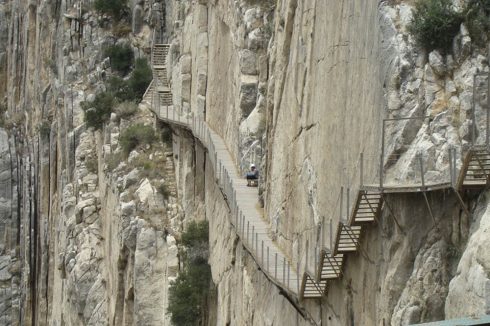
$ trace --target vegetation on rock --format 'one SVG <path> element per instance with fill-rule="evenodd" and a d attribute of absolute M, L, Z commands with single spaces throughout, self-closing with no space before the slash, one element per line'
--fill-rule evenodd
<path fill-rule="evenodd" d="M 415 3 L 412 20 L 408 28 L 409 32 L 413 35 L 415 39 L 421 46 L 429 51 L 436 49 L 445 52 L 450 49 L 452 42 L 458 31 L 463 20 L 462 14 L 457 11 L 449 0 L 420 0 Z"/>
<path fill-rule="evenodd" d="M 156 140 L 156 136 L 154 131 L 151 126 L 146 126 L 140 123 L 128 127 L 125 131 L 123 131 L 120 137 L 120 144 L 125 155 L 129 155 L 129 153 L 139 145 L 150 145 Z"/>
<path fill-rule="evenodd" d="M 192 221 L 189 225 L 187 231 L 182 234 L 182 243 L 186 248 L 184 256 L 184 268 L 176 279 L 171 285 L 169 291 L 169 303 L 168 310 L 171 315 L 171 320 L 174 325 L 191 326 L 198 325 L 203 316 L 206 305 L 206 299 L 208 295 L 210 287 L 211 273 L 210 267 L 207 262 L 208 252 L 208 230 L 209 226 L 207 221 L 199 222 Z"/>
<path fill-rule="evenodd" d="M 84 111 L 85 115 L 84 116 L 87 127 L 92 127 L 97 130 L 97 129 L 101 129 L 104 123 L 109 120 L 112 109 L 115 103 L 115 98 L 111 93 L 107 92 L 98 93 L 92 103 L 86 102 L 82 102 L 81 106 Z"/>
<path fill-rule="evenodd" d="M 117 44 L 110 46 L 104 50 L 104 56 L 110 58 L 110 64 L 112 69 L 121 73 L 125 75 L 129 72 L 133 64 L 134 56 L 132 48 L 129 44 Z"/>
<path fill-rule="evenodd" d="M 460 29 L 460 25 L 463 23 L 467 26 L 471 39 L 478 45 L 484 45 L 489 38 L 490 28 L 490 0 L 469 0 L 461 11 L 456 10 L 450 0 L 418 0 L 415 4 L 412 20 L 408 27 L 408 31 L 412 34 L 418 44 L 429 51 L 436 50 L 440 50 L 447 53 L 450 49 L 454 38 Z"/>
<path fill-rule="evenodd" d="M 126 9 L 127 0 L 95 0 L 94 5 L 95 10 L 102 14 L 106 14 L 110 15 L 117 20 L 121 18 L 123 15 Z"/>
<path fill-rule="evenodd" d="M 482 46 L 489 40 L 490 28 L 490 0 L 469 0 L 465 8 L 464 12 L 465 23 L 472 39 L 476 44 Z"/>

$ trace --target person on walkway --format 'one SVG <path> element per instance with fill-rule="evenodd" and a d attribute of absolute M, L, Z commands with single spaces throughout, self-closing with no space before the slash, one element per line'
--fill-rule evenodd
<path fill-rule="evenodd" d="M 253 164 L 251 164 L 249 173 L 248 171 L 246 175 L 247 182 L 247 186 L 258 186 L 258 182 L 257 181 L 259 176 L 259 172 L 255 165 Z"/>

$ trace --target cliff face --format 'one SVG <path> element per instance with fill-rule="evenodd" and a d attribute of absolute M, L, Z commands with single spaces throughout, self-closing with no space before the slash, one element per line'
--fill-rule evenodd
<path fill-rule="evenodd" d="M 327 297 L 294 304 L 263 273 L 230 224 L 230 209 L 218 186 L 204 146 L 181 127 L 161 125 L 143 103 L 134 117 L 124 118 L 115 113 L 100 132 L 85 128 L 81 101 L 93 102 L 96 94 L 106 89 L 106 80 L 113 73 L 102 49 L 116 43 L 129 43 L 136 57 L 149 57 L 153 30 L 171 44 L 167 69 L 175 109 L 204 118 L 223 139 L 242 173 L 251 162 L 259 166 L 262 178 L 257 202 L 270 226 L 268 233 L 300 271 L 315 271 L 315 257 L 323 247 L 331 248 L 331 227 L 347 218 L 346 200 L 352 200 L 361 182 L 359 158 L 363 152 L 363 185 L 378 183 L 382 140 L 384 182 L 389 185 L 420 183 L 419 163 L 422 158 L 426 183 L 449 180 L 449 148 L 455 149 L 458 170 L 472 140 L 472 114 L 476 119 L 475 144 L 485 143 L 485 116 L 488 80 L 485 74 L 473 81 L 476 72 L 489 72 L 485 50 L 475 46 L 463 24 L 450 54 L 423 53 L 406 31 L 411 17 L 411 1 L 291 0 L 266 1 L 188 0 L 129 2 L 129 13 L 122 21 L 131 27 L 131 33 L 121 36 L 113 19 L 92 11 L 90 1 L 29 1 L 0 1 L 0 80 L 5 79 L 6 124 L 0 131 L 0 317 L 1 325 L 168 325 L 168 288 L 181 269 L 177 244 L 181 232 L 191 220 L 208 220 L 213 293 L 208 303 L 207 325 L 375 325 L 386 324 L 399 325 L 446 318 L 489 313 L 488 242 L 487 192 L 462 194 L 471 214 L 467 216 L 453 191 L 437 191 L 426 194 L 387 194 L 381 219 L 364 234 L 358 253 L 348 257 L 341 279 L 330 283 Z M 120 134 L 135 122 L 171 131 L 172 139 L 132 151 L 127 159 L 121 156 Z M 383 136 L 383 118 L 428 118 L 387 122 Z M 472 106 L 473 93 L 478 94 L 474 112 Z"/>

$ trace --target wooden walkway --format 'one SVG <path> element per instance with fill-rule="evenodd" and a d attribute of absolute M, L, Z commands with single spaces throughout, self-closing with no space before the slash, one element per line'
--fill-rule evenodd
<path fill-rule="evenodd" d="M 269 222 L 264 220 L 261 212 L 258 207 L 258 193 L 257 188 L 246 187 L 246 181 L 239 171 L 222 137 L 212 130 L 205 121 L 191 114 L 183 114 L 174 110 L 171 101 L 171 93 L 162 74 L 154 69 L 154 80 L 148 88 L 142 101 L 148 103 L 158 119 L 182 128 L 188 129 L 207 148 L 209 161 L 212 165 L 217 182 L 230 208 L 231 216 L 230 222 L 243 244 L 269 279 L 282 289 L 289 297 L 298 301 L 305 299 L 318 299 L 328 294 L 328 283 L 342 277 L 343 265 L 348 255 L 357 252 L 360 247 L 365 226 L 377 223 L 385 206 L 384 194 L 422 193 L 429 205 L 426 194 L 432 191 L 453 190 L 467 213 L 460 192 L 464 190 L 481 190 L 489 185 L 490 175 L 490 151 L 485 147 L 474 147 L 466 153 L 459 177 L 451 169 L 451 182 L 395 185 L 385 184 L 381 187 L 377 185 L 364 185 L 358 191 L 347 222 L 339 222 L 330 248 L 321 248 L 314 275 L 308 272 L 299 273 L 299 266 L 292 266 L 290 257 L 284 254 L 270 235 Z M 158 64 L 155 69 L 164 69 L 167 60 L 161 56 L 162 49 L 168 52 L 168 45 L 155 45 L 158 49 Z M 157 85 L 165 85 L 164 89 Z M 164 95 L 166 100 L 161 100 Z"/>

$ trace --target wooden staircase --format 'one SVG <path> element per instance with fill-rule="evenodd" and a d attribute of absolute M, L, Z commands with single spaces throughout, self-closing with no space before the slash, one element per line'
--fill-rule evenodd
<path fill-rule="evenodd" d="M 173 98 L 171 90 L 169 84 L 167 76 L 167 58 L 170 48 L 169 44 L 154 44 L 152 48 L 152 60 L 153 80 L 144 96 L 143 100 L 148 103 L 151 103 L 152 98 L 152 94 L 156 91 L 158 95 L 159 104 L 162 106 L 168 107 L 173 105 Z"/>
<path fill-rule="evenodd" d="M 164 67 L 166 66 L 167 62 L 167 57 L 169 50 L 169 44 L 154 44 L 152 50 L 152 64 L 153 68 Z"/>
<path fill-rule="evenodd" d="M 475 146 L 470 149 L 464 161 L 460 174 L 458 185 L 458 190 L 473 189 L 481 189 L 486 187 L 489 181 L 490 175 L 490 151 L 484 146 Z"/>
<path fill-rule="evenodd" d="M 309 273 L 305 272 L 303 278 L 303 284 L 300 299 L 317 299 L 327 294 L 328 282 L 342 277 L 343 265 L 348 254 L 358 252 L 362 233 L 362 229 L 370 224 L 377 222 L 381 213 L 383 202 L 382 193 L 377 191 L 371 191 L 360 189 L 357 196 L 348 223 L 339 222 L 332 251 L 328 249 L 324 248 L 320 253 L 317 275 L 314 279 Z"/>

